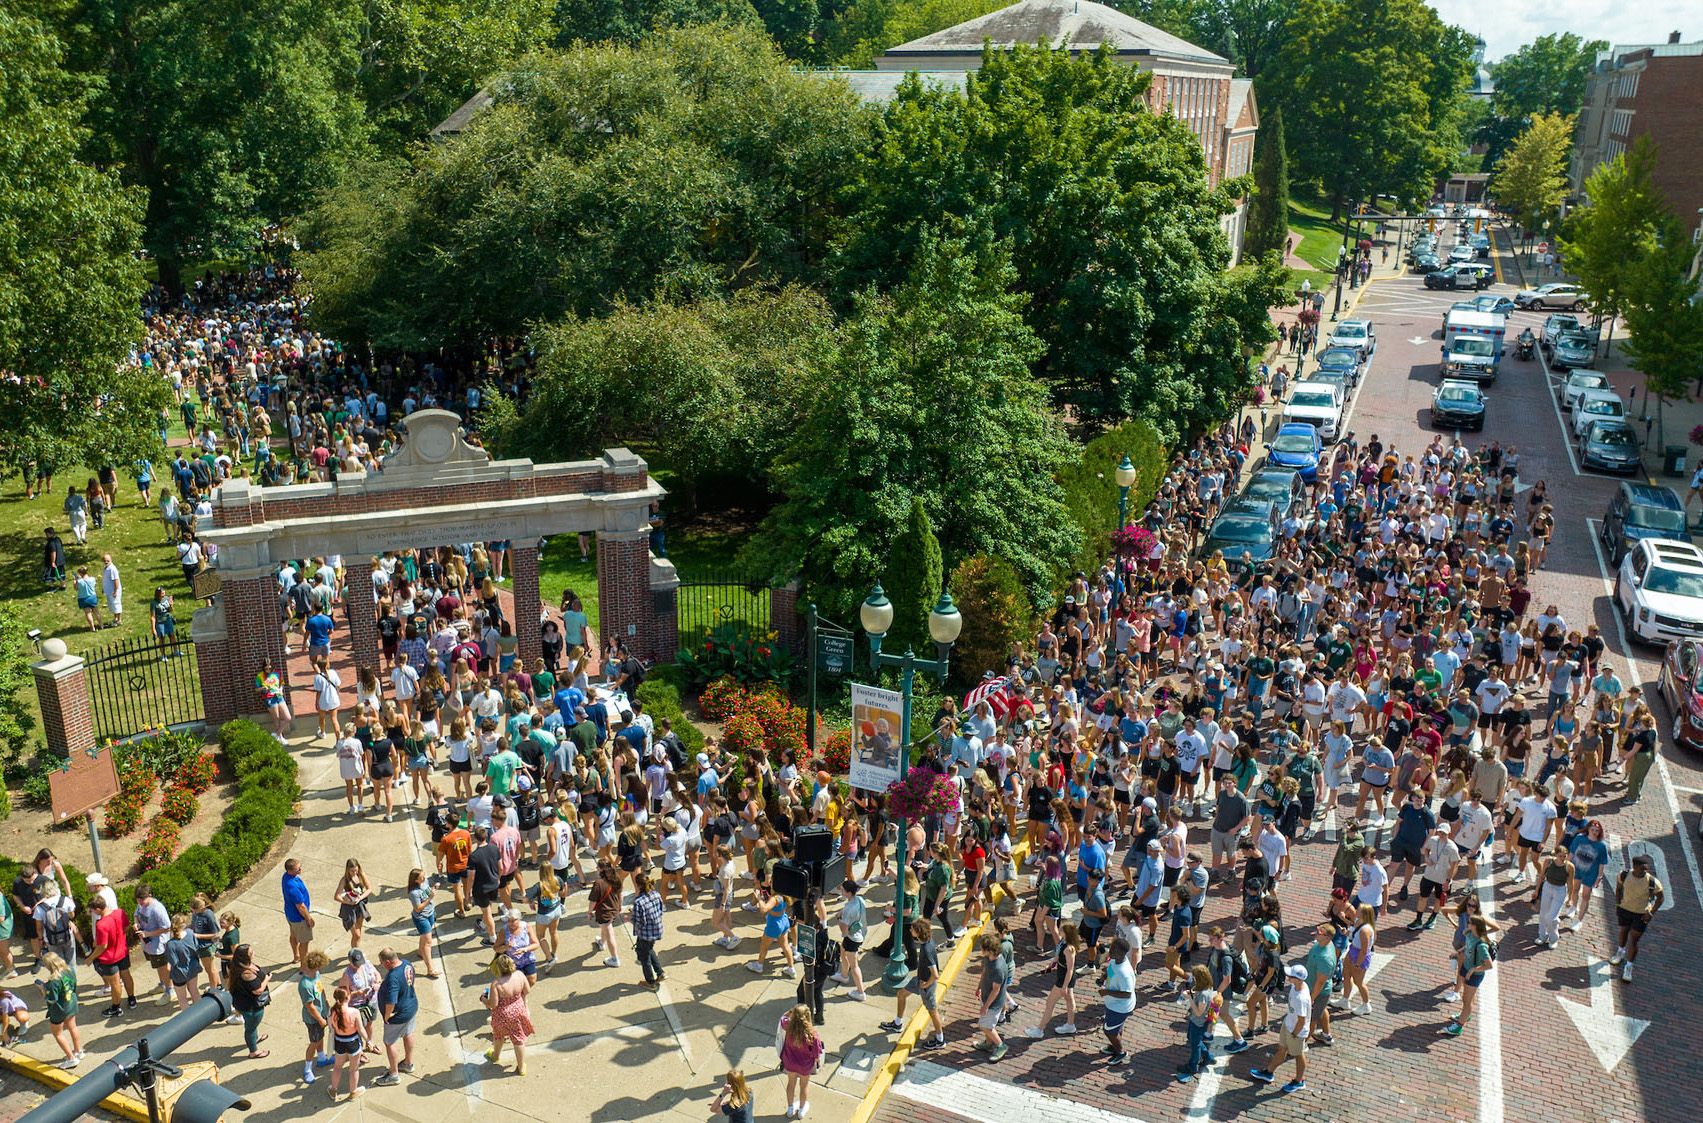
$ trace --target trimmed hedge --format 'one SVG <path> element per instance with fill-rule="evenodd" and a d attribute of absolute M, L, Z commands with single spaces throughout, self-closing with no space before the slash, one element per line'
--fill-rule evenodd
<path fill-rule="evenodd" d="M 643 704 L 645 713 L 655 722 L 663 718 L 668 718 L 674 731 L 680 738 L 690 758 L 705 749 L 704 735 L 685 716 L 682 707 L 680 691 L 676 686 L 655 677 L 655 667 L 635 692 L 636 699 Z"/>
<path fill-rule="evenodd" d="M 135 884 L 146 881 L 171 914 L 188 910 L 192 897 L 199 893 L 215 900 L 259 863 L 280 836 L 300 794 L 295 760 L 264 728 L 241 718 L 222 726 L 217 741 L 239 782 L 238 792 L 211 843 L 188 846 L 176 859 L 143 873 L 135 883 L 115 888 L 121 907 L 133 915 L 135 906 Z M 61 859 L 78 905 L 76 921 L 86 941 L 92 936 L 88 922 L 86 874 Z M 0 855 L 0 884 L 8 889 L 25 863 Z"/>
<path fill-rule="evenodd" d="M 300 794 L 295 760 L 268 731 L 249 721 L 240 719 L 224 724 L 217 735 L 220 748 L 239 783 L 238 792 L 210 843 L 189 846 L 176 859 L 142 875 L 171 913 L 187 911 L 191 898 L 198 893 L 216 899 L 260 862 L 281 834 Z M 134 885 L 119 890 L 120 905 L 130 912 L 134 910 Z"/>

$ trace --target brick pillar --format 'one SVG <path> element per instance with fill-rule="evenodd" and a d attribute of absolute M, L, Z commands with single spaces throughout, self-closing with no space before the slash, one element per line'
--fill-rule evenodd
<path fill-rule="evenodd" d="M 513 597 L 513 625 L 518 643 L 517 650 L 517 664 L 529 669 L 535 660 L 541 657 L 541 632 L 540 628 L 542 607 L 539 579 L 539 548 L 535 545 L 510 548 L 509 558 Z"/>
<path fill-rule="evenodd" d="M 637 655 L 651 639 L 649 530 L 645 528 L 626 531 L 598 531 L 597 536 L 597 556 L 599 599 L 599 640 L 605 647 L 611 640 L 624 643 Z"/>
<path fill-rule="evenodd" d="M 222 594 L 212 605 L 202 607 L 195 612 L 191 626 L 191 641 L 195 646 L 197 670 L 203 704 L 204 719 L 211 725 L 216 726 L 242 715 L 247 699 L 232 669 L 229 637 Z"/>
<path fill-rule="evenodd" d="M 265 708 L 253 684 L 268 657 L 287 688 L 289 678 L 282 634 L 277 580 L 269 571 L 255 576 L 224 579 L 220 595 L 223 602 L 228 636 L 230 673 L 236 713 L 261 714 Z"/>
<path fill-rule="evenodd" d="M 356 666 L 371 668 L 376 675 L 380 666 L 380 644 L 376 621 L 376 609 L 373 593 L 372 571 L 377 568 L 370 555 L 362 555 L 346 568 L 345 609 L 349 624 L 352 649 Z"/>
<path fill-rule="evenodd" d="M 670 560 L 650 558 L 651 623 L 651 649 L 646 656 L 660 662 L 673 663 L 679 649 L 677 592 L 680 582 L 676 568 Z"/>
<path fill-rule="evenodd" d="M 799 610 L 798 600 L 801 589 L 800 582 L 795 579 L 783 586 L 770 589 L 770 628 L 777 633 L 777 643 L 795 653 L 802 653 L 805 640 L 805 623 Z"/>
<path fill-rule="evenodd" d="M 45 738 L 50 753 L 68 759 L 73 753 L 93 749 L 95 745 L 85 659 L 68 654 L 65 643 L 58 639 L 48 639 L 42 645 L 43 658 L 32 665 L 42 715 Z"/>

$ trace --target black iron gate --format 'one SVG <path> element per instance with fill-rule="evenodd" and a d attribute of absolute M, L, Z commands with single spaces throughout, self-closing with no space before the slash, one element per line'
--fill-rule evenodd
<path fill-rule="evenodd" d="M 677 592 L 677 627 L 681 648 L 694 649 L 718 626 L 730 625 L 754 634 L 763 634 L 771 630 L 771 591 L 767 582 L 751 583 L 732 577 L 683 577 Z"/>
<path fill-rule="evenodd" d="M 101 647 L 89 655 L 86 668 L 93 727 L 97 739 L 128 737 L 149 728 L 162 728 L 199 722 L 204 718 L 194 644 L 182 636 L 177 643 L 147 637 L 120 641 Z"/>

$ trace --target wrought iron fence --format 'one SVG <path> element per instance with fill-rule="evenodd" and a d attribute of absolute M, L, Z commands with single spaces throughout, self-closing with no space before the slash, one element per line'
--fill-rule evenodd
<path fill-rule="evenodd" d="M 178 642 L 158 640 L 150 637 L 119 641 L 99 648 L 89 656 L 86 669 L 94 733 L 98 739 L 127 737 L 146 729 L 191 724 L 204 718 L 194 644 L 182 637 Z"/>
<path fill-rule="evenodd" d="M 679 641 L 683 648 L 695 648 L 716 627 L 729 624 L 754 632 L 768 632 L 771 627 L 771 589 L 766 582 L 751 583 L 734 577 L 693 576 L 682 580 L 677 592 L 677 622 Z"/>

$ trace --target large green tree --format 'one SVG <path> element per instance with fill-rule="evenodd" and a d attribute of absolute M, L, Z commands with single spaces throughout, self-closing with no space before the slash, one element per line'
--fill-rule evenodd
<path fill-rule="evenodd" d="M 1681 222 L 1666 214 L 1656 224 L 1637 261 L 1623 275 L 1627 337 L 1623 348 L 1635 367 L 1645 375 L 1649 391 L 1664 399 L 1684 398 L 1703 375 L 1703 302 L 1698 301 L 1699 277 L 1688 274 L 1697 249 Z"/>
<path fill-rule="evenodd" d="M 492 433 L 501 454 L 550 461 L 580 459 L 614 444 L 644 447 L 657 466 L 678 472 L 687 485 L 711 475 L 759 481 L 792 432 L 806 392 L 833 356 L 836 329 L 825 301 L 813 290 L 793 286 L 777 292 L 752 287 L 730 297 L 679 304 L 660 299 L 641 306 L 620 306 L 603 318 L 570 317 L 539 328 L 532 337 L 540 356 L 526 409 Z"/>
<path fill-rule="evenodd" d="M 1566 165 L 1571 142 L 1574 120 L 1573 115 L 1537 114 L 1497 165 L 1491 189 L 1498 202 L 1521 220 L 1526 229 L 1533 229 L 1556 213 L 1567 192 Z"/>
<path fill-rule="evenodd" d="M 618 45 L 582 46 L 522 61 L 493 83 L 497 102 L 462 135 L 399 159 L 363 166 L 322 198 L 304 225 L 305 272 L 315 294 L 314 315 L 336 337 L 385 347 L 470 346 L 569 314 L 592 317 L 660 296 L 683 301 L 719 295 L 756 283 L 785 283 L 815 275 L 826 252 L 829 219 L 848 165 L 865 146 L 869 114 L 844 86 L 796 71 L 759 29 L 699 27 L 664 31 L 637 48 Z"/>
<path fill-rule="evenodd" d="M 1639 264 L 1655 245 L 1668 210 L 1651 177 L 1656 157 L 1655 145 L 1646 135 L 1637 139 L 1632 148 L 1599 165 L 1584 184 L 1589 204 L 1570 212 L 1559 243 L 1566 270 L 1579 278 L 1589 294 L 1593 311 L 1611 322 L 1630 306 L 1628 299 Z"/>
<path fill-rule="evenodd" d="M 892 47 L 975 18 L 1005 6 L 1004 0 L 850 0 L 822 29 L 822 52 L 826 61 L 857 68 L 872 67 L 874 57 Z"/>
<path fill-rule="evenodd" d="M 556 0 L 554 23 L 558 30 L 557 44 L 564 47 L 579 43 L 615 42 L 634 46 L 659 29 L 703 23 L 724 23 L 758 25 L 760 21 L 749 0 Z"/>
<path fill-rule="evenodd" d="M 1247 258 L 1256 259 L 1275 251 L 1281 260 L 1288 244 L 1288 164 L 1281 108 L 1273 107 L 1262 122 L 1258 137 L 1259 153 L 1244 239 L 1244 253 Z"/>
<path fill-rule="evenodd" d="M 359 0 L 359 89 L 377 145 L 395 151 L 423 138 L 429 130 L 479 90 L 482 81 L 515 57 L 548 44 L 556 32 L 552 16 L 555 0 Z"/>
<path fill-rule="evenodd" d="M 1189 29 L 1184 36 L 1230 59 L 1243 76 L 1255 81 L 1257 94 L 1264 98 L 1266 80 L 1276 62 L 1287 48 L 1290 21 L 1296 6 L 1296 0 L 1199 0 L 1189 13 Z"/>
<path fill-rule="evenodd" d="M 1006 559 L 1032 590 L 1044 590 L 1054 567 L 1073 554 L 1079 538 L 1054 477 L 1073 449 L 1029 368 L 1044 346 L 1025 323 L 1005 247 L 984 237 L 942 238 L 930 234 L 919 248 L 909 277 L 885 296 L 868 289 L 859 294 L 836 359 L 808 388 L 787 448 L 771 473 L 782 499 L 747 550 L 754 570 L 801 575 L 828 616 L 854 619 L 858 600 L 886 571 L 889 548 L 908 518 L 913 499 L 921 499 L 949 569 L 966 556 L 982 553 Z"/>
<path fill-rule="evenodd" d="M 125 463 L 159 448 L 153 418 L 167 396 L 163 381 L 125 362 L 140 329 L 137 307 L 145 283 L 136 257 L 144 202 L 139 191 L 122 186 L 116 174 L 81 161 L 83 91 L 64 67 L 64 45 L 50 26 L 32 16 L 22 0 L 0 0 L 0 195 L 0 451 L 8 460 L 41 459 L 60 465 Z"/>
<path fill-rule="evenodd" d="M 1461 127 L 1471 66 L 1471 40 L 1461 29 L 1446 26 L 1424 0 L 1298 0 L 1286 28 L 1286 42 L 1260 91 L 1268 103 L 1282 106 L 1287 126 L 1289 154 L 1297 178 L 1322 184 L 1333 203 L 1333 218 L 1354 200 L 1385 192 L 1404 197 L 1428 197 L 1437 174 L 1447 169 L 1462 146 Z"/>
<path fill-rule="evenodd" d="M 1010 244 L 1025 320 L 1047 347 L 1034 361 L 1034 371 L 1076 423 L 1091 427 L 1128 416 L 1148 416 L 1172 439 L 1218 418 L 1248 380 L 1243 347 L 1263 340 L 1285 276 L 1275 267 L 1226 273 L 1230 250 L 1219 225 L 1247 181 L 1209 186 L 1200 145 L 1181 121 L 1148 111 L 1143 98 L 1148 77 L 1104 53 L 1081 57 L 1044 46 L 986 53 L 964 91 L 931 89 L 913 77 L 904 83 L 882 117 L 874 143 L 853 170 L 837 260 L 841 297 L 872 284 L 885 290 L 908 276 L 930 231 L 955 220 L 972 234 Z"/>
<path fill-rule="evenodd" d="M 1491 170 L 1535 116 L 1542 114 L 1572 115 L 1581 108 L 1585 84 L 1599 50 L 1608 48 L 1605 40 L 1585 40 L 1571 32 L 1543 35 L 1496 63 L 1492 69 L 1495 88 L 1489 112 L 1477 129 L 1477 138 L 1488 146 L 1483 167 Z"/>
<path fill-rule="evenodd" d="M 364 140 L 363 108 L 357 92 L 360 17 L 354 0 L 279 0 L 263 5 L 234 0 L 80 0 L 69 21 L 74 66 L 97 91 L 86 118 L 91 128 L 88 150 L 95 163 L 120 169 L 125 182 L 146 192 L 143 246 L 157 261 L 162 284 L 175 289 L 185 260 L 252 249 L 261 226 L 303 208 Z"/>

